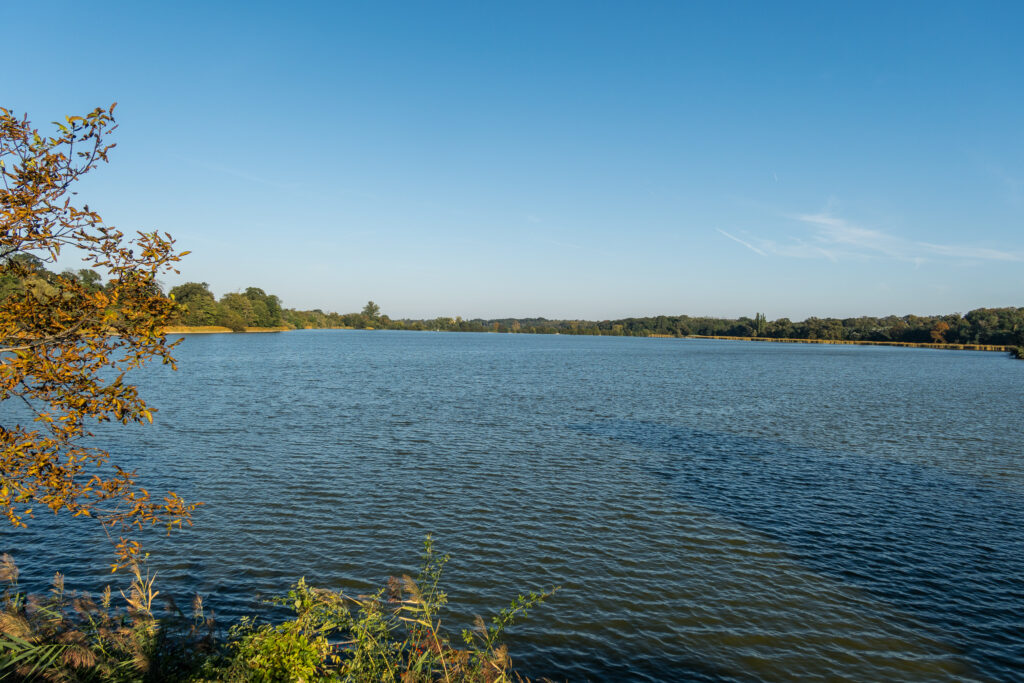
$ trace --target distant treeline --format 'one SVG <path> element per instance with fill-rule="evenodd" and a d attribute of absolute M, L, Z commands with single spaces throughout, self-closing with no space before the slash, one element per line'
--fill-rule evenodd
<path fill-rule="evenodd" d="M 189 282 L 172 288 L 169 292 L 181 306 L 177 324 L 192 326 L 217 325 L 240 331 L 247 327 L 333 328 L 420 330 L 619 336 L 719 336 L 890 342 L 968 344 L 1024 346 L 1024 307 L 979 308 L 962 315 L 958 313 L 932 316 L 905 315 L 901 316 L 843 318 L 810 318 L 797 322 L 784 318 L 769 320 L 762 314 L 734 319 L 709 317 L 663 316 L 597 321 L 536 318 L 464 319 L 460 317 L 441 317 L 430 319 L 393 319 L 381 313 L 380 307 L 371 300 L 361 312 L 341 314 L 318 309 L 302 311 L 282 308 L 280 298 L 256 287 L 224 295 L 217 301 L 206 283 Z M 75 278 L 93 287 L 102 287 L 99 275 L 92 271 L 65 272 L 58 275 L 46 271 L 39 262 L 33 261 L 34 277 L 55 284 L 62 278 Z M 5 290 L 21 285 L 8 276 L 0 279 L 0 299 Z"/>
<path fill-rule="evenodd" d="M 58 293 L 62 284 L 67 281 L 74 281 L 91 293 L 104 289 L 101 276 L 92 269 L 67 270 L 59 274 L 49 271 L 38 257 L 30 254 L 18 253 L 0 260 L 0 301 L 7 299 L 10 295 L 28 290 L 36 291 L 36 297 L 48 297 Z"/>
<path fill-rule="evenodd" d="M 337 327 L 449 331 L 626 336 L 670 335 L 682 337 L 691 335 L 892 342 L 1002 345 L 1024 345 L 1024 308 L 980 308 L 963 315 L 957 313 L 936 316 L 894 315 L 885 317 L 829 318 L 812 317 L 796 323 L 784 317 L 770 322 L 763 314 L 735 319 L 707 317 L 664 316 L 598 321 L 576 320 L 552 320 L 541 318 L 463 319 L 459 317 L 441 317 L 425 320 L 409 319 L 391 320 L 371 302 L 362 312 L 344 314 L 286 309 L 282 314 L 286 323 L 297 328 L 324 328 Z"/>

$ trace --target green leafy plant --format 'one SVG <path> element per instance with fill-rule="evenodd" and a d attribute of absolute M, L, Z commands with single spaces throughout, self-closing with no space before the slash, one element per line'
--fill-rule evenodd
<path fill-rule="evenodd" d="M 206 618 L 201 599 L 195 598 L 191 616 L 184 615 L 171 600 L 159 609 L 154 577 L 139 562 L 131 565 L 132 579 L 127 590 L 119 591 L 125 607 L 114 609 L 109 586 L 96 604 L 89 596 L 65 592 L 62 575 L 58 574 L 47 597 L 26 596 L 17 590 L 17 568 L 6 554 L 0 561 L 0 579 L 8 582 L 0 615 L 0 680 L 83 681 L 226 681 L 236 683 L 359 681 L 494 683 L 523 679 L 514 672 L 503 636 L 509 627 L 557 590 L 521 595 L 487 622 L 478 616 L 472 629 L 463 630 L 457 644 L 441 622 L 449 597 L 439 586 L 449 556 L 438 554 L 428 535 L 418 576 L 394 578 L 373 594 L 358 596 L 312 587 L 302 578 L 286 595 L 266 601 L 271 610 L 285 608 L 293 616 L 276 622 L 259 617 L 245 617 L 220 640 L 212 618 Z"/>
<path fill-rule="evenodd" d="M 206 674 L 223 681 L 394 681 L 404 683 L 448 681 L 492 683 L 521 679 L 512 671 L 511 660 L 501 638 L 507 628 L 557 590 L 519 596 L 487 624 L 477 616 L 475 629 L 462 631 L 462 647 L 455 646 L 441 619 L 448 596 L 438 587 L 449 556 L 437 554 L 429 535 L 425 541 L 420 571 L 417 577 L 392 578 L 386 587 L 370 595 L 355 596 L 314 588 L 301 579 L 286 596 L 270 602 L 293 610 L 295 617 L 277 624 L 258 624 L 249 618 L 231 630 L 230 655 L 218 671 L 210 670 Z"/>

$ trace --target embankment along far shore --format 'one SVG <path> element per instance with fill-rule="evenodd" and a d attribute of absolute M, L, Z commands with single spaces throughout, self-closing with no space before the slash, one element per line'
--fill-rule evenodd
<path fill-rule="evenodd" d="M 222 326 L 168 326 L 163 329 L 164 334 L 202 334 L 233 333 L 232 329 Z M 246 327 L 243 332 L 250 333 L 270 333 L 287 331 L 292 328 L 281 326 L 283 327 Z"/>
<path fill-rule="evenodd" d="M 1015 347 L 1006 345 L 960 344 L 950 343 L 921 343 L 890 341 L 844 340 L 754 337 L 746 337 L 715 335 L 691 335 L 681 336 L 651 333 L 646 336 L 651 338 L 697 339 L 805 344 L 825 344 L 858 345 L 959 350 L 1011 352 Z M 163 327 L 164 334 L 207 334 L 234 333 L 230 328 L 222 326 L 179 326 Z M 290 331 L 296 328 L 286 326 L 278 327 L 245 327 L 244 333 L 273 333 Z M 341 327 L 324 329 L 353 329 Z"/>
<path fill-rule="evenodd" d="M 1008 352 L 1014 347 L 1003 345 L 964 344 L 946 343 L 924 343 L 881 341 L 854 340 L 812 339 L 784 338 L 752 337 L 722 336 L 718 335 L 694 335 L 682 336 L 655 334 L 650 334 L 649 337 L 662 338 L 697 339 L 715 339 L 720 340 L 815 344 L 866 345 L 954 350 L 966 350 Z"/>

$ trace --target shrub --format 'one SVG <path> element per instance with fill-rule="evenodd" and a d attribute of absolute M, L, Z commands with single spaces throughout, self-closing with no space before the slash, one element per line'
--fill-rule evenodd
<path fill-rule="evenodd" d="M 156 617 L 154 579 L 136 563 L 131 565 L 133 578 L 127 592 L 121 592 L 126 607 L 113 609 L 109 586 L 97 604 L 90 596 L 66 593 L 60 573 L 48 597 L 25 596 L 17 590 L 17 568 L 6 554 L 0 564 L 0 579 L 9 581 L 0 612 L 0 680 L 85 681 L 215 681 L 269 683 L 292 681 L 390 681 L 405 683 L 440 681 L 494 683 L 521 678 L 513 672 L 507 649 L 501 642 L 506 629 L 557 590 L 521 595 L 488 622 L 477 616 L 473 629 L 462 631 L 458 645 L 441 625 L 448 596 L 438 587 L 448 555 L 438 555 L 428 535 L 418 576 L 394 578 L 372 595 L 357 596 L 311 587 L 302 579 L 284 596 L 268 601 L 268 605 L 288 608 L 295 616 L 275 624 L 253 616 L 241 619 L 222 640 L 197 595 L 190 617 L 182 613 L 171 600 Z"/>
<path fill-rule="evenodd" d="M 208 671 L 221 681 L 400 681 L 404 683 L 435 681 L 493 682 L 510 680 L 513 674 L 507 648 L 500 642 L 504 631 L 531 608 L 541 603 L 556 590 L 519 596 L 509 606 L 493 617 L 489 625 L 477 616 L 474 629 L 462 631 L 460 647 L 442 627 L 440 616 L 447 603 L 447 596 L 439 587 L 442 571 L 449 558 L 436 553 L 429 535 L 425 541 L 420 572 L 417 577 L 392 578 L 386 587 L 371 595 L 354 597 L 342 593 L 313 588 L 301 579 L 286 596 L 271 603 L 289 607 L 296 617 L 276 625 L 247 619 L 231 630 L 230 656 L 217 671 Z"/>

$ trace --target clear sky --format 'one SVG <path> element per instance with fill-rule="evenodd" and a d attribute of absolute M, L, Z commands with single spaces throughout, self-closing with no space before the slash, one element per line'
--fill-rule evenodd
<path fill-rule="evenodd" d="M 1024 3 L 1018 2 L 367 2 L 5 2 L 0 102 L 41 124 L 118 101 L 113 162 L 92 173 L 81 194 L 109 222 L 123 229 L 161 229 L 193 252 L 167 285 L 206 280 L 217 295 L 255 285 L 280 296 L 286 306 L 352 312 L 373 298 L 391 317 L 525 317 L 604 319 L 655 314 L 788 317 L 947 313 L 985 306 L 1024 306 Z"/>

